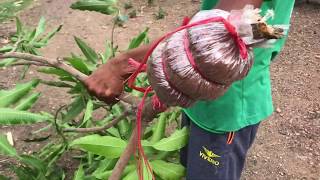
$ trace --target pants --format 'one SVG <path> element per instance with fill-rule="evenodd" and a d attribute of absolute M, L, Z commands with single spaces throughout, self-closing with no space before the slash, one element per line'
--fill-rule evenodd
<path fill-rule="evenodd" d="M 186 180 L 239 180 L 243 169 L 247 152 L 251 146 L 255 138 L 259 124 L 248 126 L 234 133 L 234 137 L 231 144 L 226 144 L 230 138 L 229 133 L 219 134 L 212 133 L 202 129 L 195 124 L 183 113 L 182 121 L 182 125 L 190 127 L 190 133 L 188 145 L 180 151 L 181 163 L 186 167 L 187 171 Z"/>

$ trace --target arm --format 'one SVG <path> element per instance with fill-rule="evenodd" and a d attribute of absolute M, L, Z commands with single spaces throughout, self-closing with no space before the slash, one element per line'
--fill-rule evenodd
<path fill-rule="evenodd" d="M 96 96 L 101 100 L 107 103 L 112 103 L 116 102 L 115 98 L 119 96 L 122 93 L 124 85 L 124 81 L 134 72 L 133 68 L 129 66 L 128 59 L 131 58 L 135 59 L 137 61 L 141 61 L 151 45 L 145 45 L 140 47 L 126 52 L 117 56 L 98 68 L 93 74 L 89 76 L 85 83 L 88 88 L 89 92 Z M 263 0 L 220 0 L 220 1 L 215 8 L 224 10 L 229 11 L 233 9 L 241 9 L 248 4 L 252 4 L 256 7 L 260 7 Z"/>

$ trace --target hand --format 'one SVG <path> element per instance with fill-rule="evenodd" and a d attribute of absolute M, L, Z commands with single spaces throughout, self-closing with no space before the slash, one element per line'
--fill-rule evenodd
<path fill-rule="evenodd" d="M 124 87 L 124 82 L 134 71 L 133 67 L 129 66 L 128 61 L 128 56 L 123 54 L 114 58 L 110 60 L 105 64 L 100 66 L 96 71 L 91 74 L 85 82 L 89 92 L 100 100 L 101 100 L 109 104 L 117 103 L 117 97 L 120 96 L 123 91 Z"/>

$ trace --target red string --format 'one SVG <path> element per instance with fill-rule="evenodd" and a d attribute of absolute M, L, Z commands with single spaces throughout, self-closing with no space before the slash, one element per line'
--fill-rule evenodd
<path fill-rule="evenodd" d="M 141 160 L 143 160 L 145 165 L 147 166 L 147 171 L 151 173 L 152 175 L 152 179 L 155 180 L 155 179 L 151 165 L 150 165 L 146 156 L 143 149 L 141 141 L 141 135 L 142 129 L 141 131 L 142 123 L 142 114 L 143 108 L 145 104 L 145 100 L 149 92 L 153 89 L 149 86 L 144 93 L 144 95 L 141 101 L 138 106 L 137 113 L 136 128 L 137 126 L 137 144 L 139 157 L 138 158 L 138 165 L 137 169 L 139 178 L 141 180 L 143 180 L 143 166 L 141 166 Z M 139 158 L 142 157 L 142 159 Z"/>
<path fill-rule="evenodd" d="M 148 50 L 141 63 L 136 62 L 134 59 L 129 59 L 129 64 L 137 68 L 137 70 L 132 74 L 128 80 L 128 86 L 131 88 L 144 93 L 142 100 L 139 104 L 137 111 L 137 118 L 136 122 L 137 130 L 137 144 L 138 152 L 138 157 L 137 168 L 139 179 L 143 180 L 143 166 L 140 164 L 142 159 L 147 167 L 147 171 L 152 174 L 152 179 L 155 179 L 152 169 L 144 152 L 141 142 L 141 130 L 142 114 L 143 108 L 145 104 L 145 100 L 148 94 L 152 90 L 151 86 L 146 88 L 140 87 L 135 86 L 134 83 L 139 73 L 146 70 L 146 63 L 148 59 L 154 50 L 158 45 L 160 43 L 165 39 L 177 32 L 190 27 L 201 25 L 214 22 L 222 22 L 234 40 L 238 47 L 241 55 L 242 59 L 246 60 L 248 56 L 247 48 L 245 44 L 240 37 L 233 26 L 225 19 L 221 17 L 215 17 L 199 21 L 189 24 L 190 19 L 185 18 L 183 22 L 183 26 L 180 27 L 173 31 L 166 34 L 159 39 L 154 43 L 152 44 L 150 49 Z M 153 104 L 153 108 L 158 109 L 165 110 L 165 107 L 163 103 L 161 103 L 158 97 L 154 96 L 152 100 Z M 191 55 L 190 49 L 185 52 L 190 53 L 188 56 Z M 168 78 L 166 74 L 165 72 L 166 78 Z M 135 151 L 136 153 L 136 148 Z"/>

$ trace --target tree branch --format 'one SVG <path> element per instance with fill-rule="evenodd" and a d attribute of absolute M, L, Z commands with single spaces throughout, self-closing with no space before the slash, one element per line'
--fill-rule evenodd
<path fill-rule="evenodd" d="M 71 66 L 65 63 L 60 59 L 53 59 L 40 56 L 33 55 L 25 53 L 13 52 L 8 52 L 10 53 L 0 54 L 0 59 L 7 58 L 17 58 L 35 62 L 48 64 L 49 66 L 61 69 L 67 72 L 72 75 L 82 83 L 86 80 L 87 76 Z M 133 131 L 127 146 L 117 163 L 109 179 L 112 180 L 119 180 L 124 169 L 128 163 L 132 154 L 134 153 L 137 137 L 137 132 L 136 127 Z M 155 110 L 152 105 L 152 101 L 151 98 L 148 98 L 145 103 L 145 105 L 142 114 L 143 114 L 142 121 L 150 121 L 154 119 L 161 111 L 159 110 Z M 128 93 L 123 93 L 118 99 L 133 106 L 134 109 L 140 103 L 141 99 L 137 97 L 133 96 Z M 109 125 L 108 124 L 103 127 L 108 129 Z M 88 129 L 84 130 L 78 131 L 88 131 Z M 115 119 L 113 123 L 117 122 Z M 96 129 L 89 129 L 92 130 L 98 130 Z"/>
<path fill-rule="evenodd" d="M 100 127 L 84 128 L 69 128 L 63 129 L 63 132 L 70 132 L 85 133 L 94 132 L 98 132 L 109 129 L 110 128 L 115 125 L 119 122 L 125 117 L 128 115 L 129 115 L 129 111 L 124 111 L 121 115 L 110 122 L 106 124 L 105 125 Z"/>

